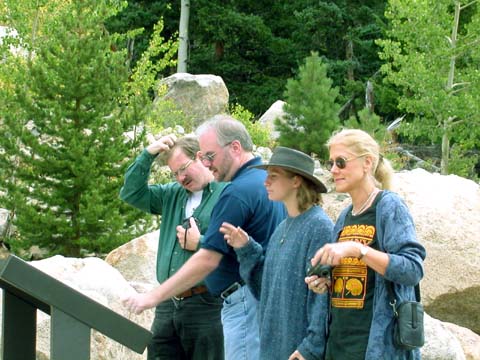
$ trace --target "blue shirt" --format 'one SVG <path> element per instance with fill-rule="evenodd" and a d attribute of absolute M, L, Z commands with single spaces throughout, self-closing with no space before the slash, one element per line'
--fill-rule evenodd
<path fill-rule="evenodd" d="M 227 222 L 235 226 L 239 226 L 255 239 L 265 249 L 269 239 L 277 226 L 286 216 L 286 211 L 283 203 L 269 200 L 264 184 L 267 174 L 265 170 L 247 167 L 262 164 L 261 158 L 256 157 L 242 166 L 233 177 L 230 184 L 226 187 L 220 196 L 212 212 L 208 229 L 201 244 L 202 248 L 222 253 L 223 257 L 219 265 L 212 273 L 208 275 L 205 281 L 210 292 L 215 295 L 219 294 L 233 283 L 240 280 L 239 265 L 235 252 L 226 242 L 223 235 L 219 230 L 222 223 Z"/>

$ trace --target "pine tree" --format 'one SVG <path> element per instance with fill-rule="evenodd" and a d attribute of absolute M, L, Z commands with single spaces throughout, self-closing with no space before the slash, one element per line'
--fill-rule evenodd
<path fill-rule="evenodd" d="M 280 132 L 279 144 L 297 149 L 309 154 L 314 153 L 322 157 L 327 155 L 325 144 L 334 129 L 339 126 L 338 111 L 340 106 L 334 102 L 338 95 L 338 90 L 332 87 L 332 82 L 327 75 L 327 67 L 316 53 L 312 53 L 312 55 L 306 58 L 305 64 L 299 68 L 299 74 L 297 78 L 288 80 L 285 93 L 287 103 L 284 108 L 286 115 L 286 119 L 276 121 L 276 130 Z"/>
<path fill-rule="evenodd" d="M 14 211 L 20 240 L 13 248 L 25 248 L 34 244 L 48 248 L 51 254 L 60 253 L 67 256 L 80 256 L 82 249 L 101 253 L 109 251 L 145 230 L 138 226 L 137 233 L 132 232 L 129 226 L 137 222 L 141 214 L 123 204 L 118 197 L 126 166 L 136 151 L 135 144 L 125 138 L 124 133 L 132 128 L 140 120 L 128 115 L 129 111 L 122 92 L 130 74 L 126 62 L 126 52 L 115 49 L 119 36 L 107 32 L 103 24 L 110 17 L 120 10 L 116 2 L 105 0 L 83 0 L 64 3 L 59 6 L 38 8 L 39 20 L 30 31 L 20 34 L 26 46 L 30 46 L 30 56 L 24 57 L 5 55 L 0 76 L 2 87 L 0 91 L 0 168 L 9 170 L 0 174 L 0 205 Z M 21 14 L 16 13 L 16 20 L 21 19 Z"/>

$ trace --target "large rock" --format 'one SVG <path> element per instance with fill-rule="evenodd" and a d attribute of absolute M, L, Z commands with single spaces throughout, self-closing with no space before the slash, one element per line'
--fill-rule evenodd
<path fill-rule="evenodd" d="M 480 188 L 478 184 L 470 180 L 453 175 L 444 176 L 437 174 L 432 174 L 420 168 L 412 171 L 398 173 L 396 179 L 396 189 L 408 204 L 414 219 L 420 241 L 424 244 L 427 250 L 427 257 L 425 263 L 426 273 L 422 283 L 423 299 L 427 305 L 443 294 L 460 292 L 469 288 L 480 286 L 480 263 L 477 256 L 480 251 L 480 244 L 478 237 L 480 230 Z"/>
<path fill-rule="evenodd" d="M 9 216 L 10 212 L 8 210 L 0 208 L 0 238 L 1 240 L 3 236 L 8 236 L 7 232 L 10 232 L 6 229 L 9 225 Z"/>
<path fill-rule="evenodd" d="M 268 110 L 260 117 L 258 121 L 264 128 L 268 129 L 270 133 L 270 137 L 274 140 L 279 139 L 280 133 L 275 130 L 275 120 L 279 119 L 280 120 L 284 119 L 285 113 L 283 109 L 285 102 L 280 100 L 278 100 L 272 104 Z"/>
<path fill-rule="evenodd" d="M 422 356 L 422 360 L 466 360 L 465 353 L 460 340 L 446 327 L 444 323 L 425 314 L 424 320 L 425 332 L 425 343 L 421 350 Z"/>
<path fill-rule="evenodd" d="M 177 73 L 159 81 L 161 85 L 167 85 L 167 92 L 163 98 L 172 100 L 176 104 L 178 108 L 182 110 L 186 116 L 192 119 L 194 127 L 213 116 L 221 113 L 225 113 L 228 109 L 229 94 L 226 86 L 221 77 L 212 75 L 193 75 L 186 73 Z"/>
<path fill-rule="evenodd" d="M 144 290 L 147 288 L 151 288 L 158 284 L 156 280 L 156 258 L 159 236 L 158 230 L 139 237 L 123 245 L 109 253 L 105 259 L 106 262 L 117 269 L 128 282 L 138 291 Z"/>
<path fill-rule="evenodd" d="M 463 349 L 465 356 L 466 360 L 476 360 L 480 359 L 480 340 L 479 336 L 472 331 L 466 328 L 451 323 L 445 322 L 442 324 L 453 334 L 454 334 L 459 341 Z"/>

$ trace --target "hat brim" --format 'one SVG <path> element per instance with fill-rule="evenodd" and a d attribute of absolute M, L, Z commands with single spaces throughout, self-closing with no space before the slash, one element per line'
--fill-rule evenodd
<path fill-rule="evenodd" d="M 304 172 L 296 168 L 291 167 L 283 164 L 267 163 L 269 164 L 253 165 L 248 167 L 251 168 L 255 168 L 267 170 L 269 166 L 270 167 L 278 167 L 283 168 L 293 173 L 298 174 L 305 178 L 314 184 L 317 189 L 318 192 L 323 193 L 327 193 L 327 189 L 325 185 L 316 177 L 309 173 Z"/>

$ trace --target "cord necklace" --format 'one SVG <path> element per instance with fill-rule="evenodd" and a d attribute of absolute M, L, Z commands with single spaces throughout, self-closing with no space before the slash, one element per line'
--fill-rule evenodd
<path fill-rule="evenodd" d="M 370 202 L 374 196 L 379 190 L 376 188 L 374 188 L 369 195 L 366 200 L 362 205 L 359 210 L 355 212 L 353 208 L 353 203 L 352 205 L 352 209 L 351 214 L 354 216 L 356 216 L 360 214 L 367 209 Z"/>
<path fill-rule="evenodd" d="M 285 228 L 283 232 L 282 236 L 280 240 L 280 244 L 283 244 L 285 240 L 288 233 L 296 219 L 297 218 L 293 218 L 289 224 L 287 228 L 287 220 L 285 223 Z"/>

